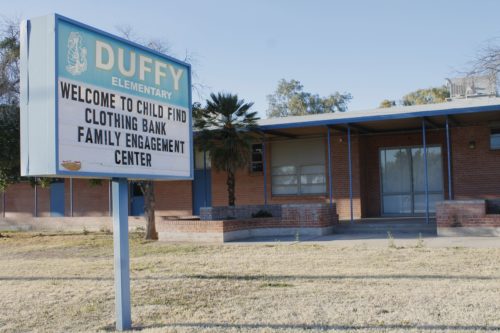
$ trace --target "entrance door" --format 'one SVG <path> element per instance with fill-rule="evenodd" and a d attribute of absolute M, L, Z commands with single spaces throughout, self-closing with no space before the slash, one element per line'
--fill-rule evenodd
<path fill-rule="evenodd" d="M 55 217 L 60 217 L 64 216 L 65 212 L 65 185 L 64 180 L 60 181 L 55 181 L 50 184 L 50 216 Z"/>
<path fill-rule="evenodd" d="M 425 186 L 425 176 L 424 151 L 423 147 L 404 147 L 400 148 L 385 148 L 380 150 L 381 190 L 382 198 L 381 202 L 383 215 L 412 215 L 425 213 L 426 209 Z M 429 211 L 435 213 L 435 203 L 444 199 L 441 147 L 437 146 L 427 147 Z"/>
<path fill-rule="evenodd" d="M 210 170 L 208 170 L 205 173 L 204 170 L 194 170 L 193 193 L 193 215 L 199 215 L 200 207 L 207 207 L 211 206 L 211 179 Z"/>
<path fill-rule="evenodd" d="M 194 155 L 194 168 L 195 166 L 194 175 L 194 179 L 192 184 L 193 202 L 193 215 L 199 215 L 200 207 L 207 207 L 211 206 L 211 162 L 208 153 L 203 153 L 203 151 L 195 150 Z"/>
<path fill-rule="evenodd" d="M 129 186 L 130 206 L 130 210 L 129 215 L 132 216 L 143 216 L 144 214 L 144 196 L 140 187 L 138 183 L 134 182 L 131 182 Z"/>

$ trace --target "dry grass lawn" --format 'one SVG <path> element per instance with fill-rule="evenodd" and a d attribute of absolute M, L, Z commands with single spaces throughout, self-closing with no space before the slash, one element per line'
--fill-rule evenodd
<path fill-rule="evenodd" d="M 500 249 L 438 248 L 415 247 L 399 248 L 370 248 L 359 246 L 341 248 L 325 245 L 281 244 L 215 245 L 171 244 L 143 241 L 140 235 L 131 234 L 131 267 L 132 313 L 134 329 L 144 332 L 311 332 L 322 331 L 363 332 L 453 332 L 500 331 Z M 114 331 L 114 308 L 112 235 L 101 234 L 43 235 L 28 233 L 4 233 L 7 237 L 0 238 L 0 332 L 73 332 Z"/>

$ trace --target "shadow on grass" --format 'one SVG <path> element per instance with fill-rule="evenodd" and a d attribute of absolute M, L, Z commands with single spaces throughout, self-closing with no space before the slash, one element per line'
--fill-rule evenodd
<path fill-rule="evenodd" d="M 230 323 L 174 323 L 168 324 L 132 327 L 134 330 L 153 329 L 153 328 L 162 329 L 189 328 L 196 330 L 205 329 L 235 329 L 239 330 L 246 329 L 261 329 L 284 330 L 320 330 L 322 331 L 337 330 L 406 330 L 415 329 L 421 331 L 467 331 L 500 331 L 500 326 L 463 325 L 427 324 L 410 324 L 406 325 L 398 324 L 392 324 L 378 325 L 376 324 L 356 325 L 300 324 L 283 324 L 261 323 L 250 323 L 246 324 Z M 105 330 L 114 330 L 114 328 L 106 327 Z"/>
<path fill-rule="evenodd" d="M 379 275 L 262 275 L 228 275 L 224 274 L 208 275 L 195 274 L 191 275 L 171 275 L 163 277 L 131 277 L 131 281 L 145 281 L 149 280 L 154 281 L 184 279 L 215 280 L 254 281 L 285 280 L 348 280 L 350 279 L 357 280 L 374 279 L 372 280 L 385 279 L 415 280 L 500 280 L 500 276 L 484 276 L 462 275 L 407 275 L 401 274 Z M 70 276 L 65 277 L 61 276 L 54 277 L 48 276 L 0 276 L 0 281 L 114 281 L 113 277 Z"/>
<path fill-rule="evenodd" d="M 225 245 L 270 243 L 275 244 L 287 243 L 302 244 L 306 244 L 310 242 L 320 243 L 323 242 L 327 243 L 340 240 L 388 240 L 387 231 L 391 231 L 391 236 L 397 240 L 416 240 L 421 237 L 424 239 L 437 237 L 437 233 L 425 232 L 401 232 L 388 230 L 383 232 L 348 233 L 342 234 L 337 233 L 328 235 L 316 236 L 299 235 L 299 239 L 294 236 L 275 236 L 253 237 L 232 241 L 224 243 Z"/>

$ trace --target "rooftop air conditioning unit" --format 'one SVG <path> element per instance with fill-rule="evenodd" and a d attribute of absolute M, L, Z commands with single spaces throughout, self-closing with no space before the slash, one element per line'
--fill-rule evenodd
<path fill-rule="evenodd" d="M 470 76 L 459 78 L 446 79 L 448 88 L 450 93 L 450 100 L 459 99 L 463 99 L 479 97 L 493 97 L 497 96 L 497 82 L 496 75 L 486 75 L 484 76 Z"/>

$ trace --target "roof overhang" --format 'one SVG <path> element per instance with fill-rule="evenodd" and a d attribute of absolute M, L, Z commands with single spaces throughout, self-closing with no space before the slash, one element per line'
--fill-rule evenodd
<path fill-rule="evenodd" d="M 272 135 L 279 133 L 283 136 L 294 135 L 307 135 L 325 131 L 328 127 L 333 130 L 344 131 L 349 127 L 357 133 L 364 134 L 383 132 L 404 131 L 422 128 L 422 121 L 425 121 L 426 127 L 430 129 L 445 128 L 446 118 L 451 126 L 463 126 L 472 124 L 487 123 L 500 125 L 500 98 L 491 98 L 486 100 L 451 102 L 421 106 L 401 107 L 395 108 L 360 111 L 294 117 L 262 119 L 259 123 L 259 127 L 262 131 Z"/>

